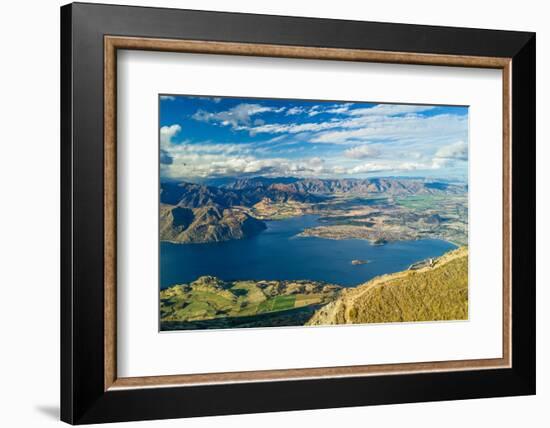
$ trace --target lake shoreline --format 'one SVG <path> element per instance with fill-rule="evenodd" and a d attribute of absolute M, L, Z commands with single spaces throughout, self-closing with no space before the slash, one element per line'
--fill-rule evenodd
<path fill-rule="evenodd" d="M 202 277 L 189 284 L 175 285 L 160 292 L 161 331 L 238 328 L 250 328 L 333 324 L 337 321 L 356 316 L 346 310 L 355 299 L 365 300 L 367 295 L 377 299 L 379 289 L 386 287 L 403 287 L 394 297 L 408 292 L 412 296 L 429 283 L 430 295 L 440 300 L 451 291 L 454 301 L 452 305 L 441 310 L 440 304 L 418 307 L 411 320 L 433 317 L 444 319 L 449 316 L 462 320 L 467 312 L 467 299 L 462 291 L 467 285 L 467 274 L 467 247 L 460 247 L 434 259 L 430 258 L 420 265 L 401 271 L 381 275 L 354 287 L 345 287 L 313 281 L 277 281 L 259 280 L 224 281 L 220 278 L 209 276 Z M 397 321 L 401 316 L 412 317 L 410 313 L 397 317 L 390 307 L 370 319 L 370 313 L 364 314 L 366 322 L 377 322 L 388 317 L 388 321 Z M 458 290 L 454 290 L 455 283 L 445 284 L 449 274 L 460 280 Z M 380 311 L 381 305 L 375 305 L 376 310 Z M 445 285 L 446 291 L 438 291 Z"/>
<path fill-rule="evenodd" d="M 274 280 L 305 280 L 335 284 L 347 288 L 354 287 L 378 276 L 395 272 L 405 269 L 412 264 L 426 258 L 439 256 L 457 246 L 449 242 L 436 239 L 421 239 L 389 242 L 382 245 L 374 245 L 366 240 L 353 238 L 338 240 L 316 237 L 301 237 L 297 235 L 306 228 L 318 224 L 319 215 L 310 214 L 281 220 L 267 220 L 267 229 L 260 234 L 246 239 L 218 242 L 196 245 L 174 244 L 162 241 L 160 245 L 160 289 L 166 289 L 172 285 L 189 283 L 204 275 L 212 275 L 227 281 L 237 281 L 245 279 L 251 281 Z M 369 260 L 370 263 L 351 266 L 352 260 Z"/>

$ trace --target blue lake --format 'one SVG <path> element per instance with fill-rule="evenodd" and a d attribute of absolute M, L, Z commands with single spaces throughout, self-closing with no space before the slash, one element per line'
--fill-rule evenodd
<path fill-rule="evenodd" d="M 430 239 L 394 242 L 379 246 L 373 246 L 368 241 L 356 239 L 342 240 L 334 240 L 312 237 L 296 237 L 304 228 L 318 226 L 317 216 L 306 215 L 287 219 L 266 222 L 268 228 L 257 236 L 247 239 L 216 243 L 200 244 L 175 244 L 160 242 L 160 283 L 162 289 L 178 283 L 188 283 L 203 275 L 213 275 L 225 280 L 292 280 L 305 279 L 323 281 L 346 286 L 356 286 L 378 275 L 400 271 L 408 268 L 412 263 L 431 257 L 437 257 L 457 246 L 442 240 Z M 369 264 L 357 265 L 350 264 L 353 259 L 368 260 Z"/>

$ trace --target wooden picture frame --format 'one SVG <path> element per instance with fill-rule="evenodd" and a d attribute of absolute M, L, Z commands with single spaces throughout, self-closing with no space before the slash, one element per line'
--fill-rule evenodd
<path fill-rule="evenodd" d="M 529 33 L 240 14 L 84 4 L 75 3 L 61 8 L 62 194 L 62 290 L 61 313 L 62 420 L 73 424 L 243 413 L 530 394 L 535 393 L 535 192 L 535 34 Z M 502 69 L 503 81 L 503 291 L 503 358 L 378 365 L 335 367 L 125 378 L 116 375 L 116 53 L 118 49 L 315 59 L 489 68 Z"/>

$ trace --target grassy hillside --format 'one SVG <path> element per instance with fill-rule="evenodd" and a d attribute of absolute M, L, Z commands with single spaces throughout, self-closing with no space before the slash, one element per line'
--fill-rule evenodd
<path fill-rule="evenodd" d="M 468 318 L 468 247 L 462 247 L 434 260 L 432 264 L 417 270 L 411 270 L 378 277 L 356 288 L 343 290 L 338 299 L 317 310 L 307 324 L 312 325 L 372 323 L 448 320 L 464 320 Z"/>
<path fill-rule="evenodd" d="M 253 327 L 280 325 L 304 325 L 318 307 L 335 299 L 340 291 L 340 287 L 312 281 L 243 281 L 225 282 L 213 276 L 204 276 L 189 284 L 175 285 L 160 292 L 161 330 L 205 328 Z"/>

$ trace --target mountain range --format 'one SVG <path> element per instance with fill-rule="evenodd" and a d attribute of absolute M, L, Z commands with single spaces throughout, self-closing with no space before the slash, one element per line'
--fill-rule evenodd
<path fill-rule="evenodd" d="M 250 207 L 261 201 L 265 198 L 269 199 L 273 202 L 286 202 L 291 201 L 312 203 L 319 202 L 322 198 L 307 192 L 297 191 L 290 188 L 277 188 L 283 184 L 274 183 L 268 186 L 258 185 L 251 184 L 249 187 L 218 187 L 192 183 L 185 182 L 181 183 L 162 183 L 160 199 L 161 203 L 191 208 L 203 207 L 207 205 L 218 205 L 222 207 L 243 206 Z"/>
<path fill-rule="evenodd" d="M 370 196 L 384 195 L 391 196 L 458 194 L 467 191 L 466 185 L 419 178 L 322 179 L 283 177 L 279 178 L 253 177 L 222 181 L 218 186 L 185 182 L 162 182 L 160 189 L 161 213 L 160 218 L 160 234 L 161 240 L 179 243 L 195 243 L 214 242 L 245 238 L 261 232 L 267 227 L 262 221 L 251 216 L 247 210 L 259 203 L 279 204 L 292 203 L 315 204 L 337 195 Z"/>
<path fill-rule="evenodd" d="M 238 209 L 223 208 L 215 204 L 211 204 L 202 207 L 190 208 L 162 205 L 160 212 L 160 234 L 161 240 L 176 243 L 194 243 L 217 242 L 245 238 L 259 233 L 266 228 L 265 223 Z"/>
<path fill-rule="evenodd" d="M 226 189 L 237 190 L 256 189 L 260 188 L 292 193 L 304 193 L 317 195 L 344 194 L 369 195 L 383 193 L 387 195 L 407 195 L 447 193 L 463 193 L 466 189 L 466 185 L 451 183 L 445 181 L 431 180 L 420 178 L 391 178 L 345 179 L 301 179 L 289 177 L 277 178 L 256 177 L 252 178 L 240 178 L 221 186 Z"/>
<path fill-rule="evenodd" d="M 197 208 L 210 203 L 215 203 L 225 206 L 252 206 L 266 197 L 275 202 L 285 202 L 290 200 L 314 203 L 320 201 L 319 196 L 326 196 L 337 194 L 370 195 L 382 194 L 394 196 L 400 196 L 426 194 L 456 194 L 465 192 L 467 188 L 466 184 L 451 183 L 440 180 L 432 180 L 421 178 L 390 178 L 346 179 L 301 179 L 290 177 L 271 178 L 263 177 L 254 177 L 250 178 L 237 178 L 231 181 L 227 181 L 218 186 L 185 182 L 169 182 L 161 183 L 161 203 Z"/>

